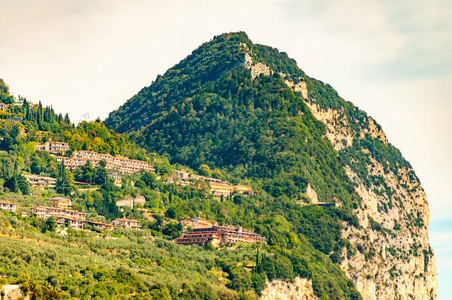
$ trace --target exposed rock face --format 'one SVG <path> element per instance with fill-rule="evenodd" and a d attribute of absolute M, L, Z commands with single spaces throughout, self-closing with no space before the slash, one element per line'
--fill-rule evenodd
<path fill-rule="evenodd" d="M 287 300 L 291 299 L 302 300 L 318 300 L 319 298 L 315 296 L 313 290 L 311 281 L 303 278 L 296 277 L 293 283 L 285 282 L 287 281 L 275 280 L 269 283 L 267 280 L 267 285 L 262 293 L 261 300 Z"/>
<path fill-rule="evenodd" d="M 301 77 L 298 83 L 291 82 L 286 74 L 280 73 L 288 87 L 300 94 L 315 117 L 326 125 L 326 136 L 346 164 L 345 171 L 350 180 L 354 183 L 356 191 L 362 202 L 354 208 L 360 224 L 360 228 L 351 227 L 344 224 L 342 236 L 350 242 L 354 250 L 347 253 L 347 249 L 343 248 L 341 268 L 356 285 L 363 298 L 375 300 L 390 299 L 404 300 L 413 299 L 437 299 L 437 279 L 435 254 L 429 245 L 428 231 L 429 211 L 427 199 L 418 179 L 411 168 L 400 165 L 396 171 L 387 166 L 388 162 L 380 157 L 374 157 L 367 148 L 356 149 L 345 155 L 347 148 L 353 147 L 355 142 L 368 138 L 380 141 L 389 149 L 387 138 L 377 123 L 367 115 L 359 120 L 347 114 L 345 105 L 335 110 L 324 104 L 320 105 L 309 93 L 307 84 Z M 261 299 L 316 299 L 301 292 L 294 291 L 293 287 L 299 284 L 312 290 L 310 283 L 297 281 L 292 285 L 278 280 L 268 284 Z M 245 57 L 245 66 L 251 70 L 253 78 L 264 72 L 269 75 L 271 71 L 265 66 L 254 69 L 251 55 L 247 53 Z M 349 164 L 358 161 L 361 154 L 365 155 L 367 173 L 357 174 Z M 313 203 L 319 202 L 316 193 L 309 184 L 306 193 Z"/>
<path fill-rule="evenodd" d="M 308 97 L 308 93 L 307 86 L 306 82 L 302 81 L 296 84 L 293 82 L 288 80 L 284 80 L 284 81 L 290 88 L 296 92 L 302 93 L 301 94 L 304 99 L 307 99 Z M 280 74 L 284 79 L 285 75 L 286 74 L 281 73 Z"/>
<path fill-rule="evenodd" d="M 309 183 L 308 184 L 306 190 L 306 194 L 309 198 L 310 199 L 312 204 L 317 204 L 319 202 L 318 199 L 317 194 L 314 189 L 313 189 Z"/>
<path fill-rule="evenodd" d="M 318 120 L 323 122 L 326 126 L 327 130 L 326 135 L 331 142 L 334 147 L 336 151 L 340 151 L 346 147 L 351 146 L 353 142 L 353 136 L 348 128 L 347 129 L 348 122 L 345 116 L 342 112 L 335 111 L 331 109 L 325 110 L 320 109 L 318 105 L 310 103 L 308 100 L 306 103 L 314 115 Z M 343 126 L 338 125 L 343 123 Z"/>
<path fill-rule="evenodd" d="M 245 67 L 249 69 L 251 71 L 251 75 L 253 79 L 261 74 L 263 74 L 267 76 L 271 75 L 271 71 L 269 67 L 264 64 L 259 62 L 260 63 L 253 64 L 252 56 L 248 53 L 246 53 L 245 56 Z"/>
<path fill-rule="evenodd" d="M 140 195 L 139 195 L 135 198 L 128 198 L 120 200 L 119 199 L 116 203 L 116 206 L 121 207 L 127 206 L 132 208 L 138 204 L 142 205 L 142 206 L 144 205 L 146 201 L 144 197 Z"/>
<path fill-rule="evenodd" d="M 26 297 L 23 297 L 21 290 L 19 285 L 3 285 L 3 288 L 0 288 L 0 290 L 3 290 L 4 294 L 4 296 L 2 300 L 14 300 L 23 299 L 28 300 L 31 298 L 27 295 Z"/>
<path fill-rule="evenodd" d="M 373 156 L 367 148 L 358 149 L 366 156 L 367 174 L 357 174 L 349 164 L 345 169 L 349 178 L 355 185 L 355 189 L 362 201 L 355 209 L 361 228 L 357 228 L 345 226 L 342 234 L 357 250 L 349 254 L 344 248 L 341 266 L 344 272 L 353 280 L 364 299 L 408 299 L 437 299 L 437 279 L 435 255 L 429 245 L 428 231 L 429 211 L 427 199 L 418 179 L 411 168 L 400 166 L 396 172 L 387 167 L 387 162 Z M 326 135 L 340 156 L 344 156 L 344 149 L 351 147 L 356 139 L 363 139 L 368 136 L 389 145 L 384 133 L 370 116 L 363 122 L 346 116 L 344 108 L 337 110 L 320 107 L 315 100 L 304 96 L 309 92 L 305 89 L 300 92 L 306 103 L 315 117 L 326 125 Z M 350 126 L 351 123 L 365 123 L 359 128 Z M 294 90 L 294 84 L 285 82 Z"/>

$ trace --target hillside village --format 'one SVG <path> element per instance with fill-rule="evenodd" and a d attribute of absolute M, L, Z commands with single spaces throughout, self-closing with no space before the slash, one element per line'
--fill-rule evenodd
<path fill-rule="evenodd" d="M 123 175 L 129 175 L 142 171 L 155 172 L 155 168 L 144 161 L 130 159 L 122 157 L 116 157 L 109 154 L 102 154 L 92 151 L 81 150 L 72 152 L 67 142 L 60 142 L 48 141 L 44 143 L 36 145 L 36 150 L 47 152 L 64 168 L 73 172 L 78 168 L 87 164 L 97 167 L 104 161 L 105 168 L 109 170 L 108 177 L 112 179 L 116 185 L 121 186 L 121 179 Z M 28 214 L 37 218 L 46 220 L 53 219 L 59 231 L 64 233 L 67 228 L 79 231 L 89 228 L 111 231 L 116 227 L 135 230 L 141 230 L 142 226 L 138 220 L 123 217 L 114 219 L 110 223 L 87 219 L 88 212 L 82 212 L 72 209 L 72 201 L 69 197 L 56 196 L 48 199 L 54 206 L 34 206 Z M 205 245 L 209 243 L 216 248 L 221 244 L 225 244 L 267 242 L 265 237 L 239 227 L 219 226 L 206 219 L 198 217 L 193 217 L 189 219 L 181 219 L 177 222 L 186 230 L 181 237 L 174 239 L 175 243 L 184 245 L 191 244 Z M 170 176 L 165 183 L 172 183 L 183 186 L 187 186 L 200 181 L 208 184 L 211 194 L 216 197 L 228 197 L 234 194 L 245 194 L 252 195 L 252 188 L 243 184 L 232 185 L 228 182 L 220 179 L 192 174 L 181 170 L 174 170 L 174 176 Z M 57 178 L 28 174 L 23 174 L 30 186 L 41 188 L 56 188 Z M 135 208 L 137 204 L 141 206 L 145 203 L 145 200 L 137 202 L 124 199 L 117 201 L 116 206 L 121 207 L 127 207 Z M 17 212 L 16 204 L 8 201 L 0 201 L 0 208 L 12 212 Z M 94 214 L 101 218 L 105 219 L 102 214 L 91 211 L 88 214 Z M 21 211 L 21 216 L 28 217 L 27 212 Z M 88 183 L 76 182 L 77 185 L 87 185 Z M 63 156 L 70 152 L 71 156 Z"/>
<path fill-rule="evenodd" d="M 193 217 L 189 219 L 181 219 L 177 222 L 186 230 L 181 237 L 174 239 L 175 244 L 190 245 L 194 244 L 203 245 L 210 243 L 213 247 L 217 247 L 221 244 L 229 245 L 239 243 L 252 243 L 261 242 L 266 243 L 266 237 L 248 230 L 246 230 L 241 227 L 223 226 L 219 226 L 204 218 L 197 217 Z M 48 199 L 53 203 L 53 207 L 37 206 L 32 208 L 31 213 L 38 218 L 46 220 L 54 218 L 55 225 L 59 228 L 60 232 L 64 232 L 64 229 L 70 228 L 74 230 L 84 230 L 87 225 L 93 228 L 104 230 L 112 230 L 116 227 L 121 227 L 126 229 L 141 230 L 140 221 L 126 218 L 115 218 L 110 224 L 87 219 L 87 213 L 71 210 L 72 202 L 70 198 L 59 196 Z M 12 212 L 16 212 L 17 208 L 16 204 L 11 202 L 0 201 L 0 209 Z M 20 215 L 27 218 L 27 213 L 21 210 Z"/>
<path fill-rule="evenodd" d="M 109 177 L 114 178 L 118 183 L 120 180 L 120 175 L 117 173 L 130 174 L 143 170 L 148 171 L 155 171 L 155 168 L 143 161 L 117 157 L 107 154 L 102 154 L 91 151 L 87 151 L 83 150 L 74 152 L 70 157 L 55 155 L 58 153 L 62 154 L 70 151 L 69 144 L 65 142 L 55 142 L 49 141 L 44 144 L 37 144 L 36 150 L 50 152 L 52 157 L 56 159 L 58 163 L 63 163 L 66 169 L 73 171 L 89 162 L 93 167 L 97 167 L 103 159 L 106 163 L 105 169 L 117 171 L 109 173 Z M 216 196 L 229 196 L 234 193 L 252 193 L 252 187 L 239 184 L 234 186 L 227 182 L 220 179 L 190 174 L 187 172 L 179 170 L 175 170 L 175 176 L 168 181 L 182 185 L 186 185 L 193 181 L 202 180 L 209 183 L 211 193 Z M 30 184 L 35 185 L 53 186 L 56 181 L 54 178 L 25 175 Z"/>

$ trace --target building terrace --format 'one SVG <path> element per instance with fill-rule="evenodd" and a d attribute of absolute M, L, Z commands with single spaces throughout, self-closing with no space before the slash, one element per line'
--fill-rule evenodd
<path fill-rule="evenodd" d="M 97 167 L 101 160 L 105 160 L 107 164 L 106 165 L 106 169 L 114 169 L 122 173 L 129 174 L 141 171 L 143 169 L 147 171 L 153 171 L 156 169 L 152 166 L 151 166 L 144 161 L 130 159 L 126 158 L 116 157 L 109 154 L 102 154 L 92 151 L 80 150 L 82 151 L 75 152 L 72 157 L 68 157 L 54 156 L 59 163 L 64 162 L 66 169 L 74 170 L 79 167 L 84 165 L 89 161 L 93 167 Z"/>
<path fill-rule="evenodd" d="M 241 227 L 230 227 L 214 225 L 215 226 L 194 227 L 193 231 L 184 233 L 182 237 L 175 239 L 174 242 L 178 244 L 195 244 L 204 245 L 209 242 L 216 247 L 220 244 L 250 243 L 262 242 L 266 244 L 266 237 L 249 230 L 246 230 Z"/>
<path fill-rule="evenodd" d="M 60 217 L 67 217 L 76 218 L 82 220 L 82 221 L 86 219 L 86 213 L 84 213 L 72 210 L 64 209 L 65 208 L 51 207 L 38 206 L 33 208 L 32 207 L 32 212 L 39 218 L 49 219 L 52 216 L 57 218 Z"/>
<path fill-rule="evenodd" d="M 34 186 L 54 187 L 55 187 L 56 183 L 56 178 L 50 177 L 41 176 L 33 175 L 29 175 L 25 174 L 24 176 L 31 185 Z"/>

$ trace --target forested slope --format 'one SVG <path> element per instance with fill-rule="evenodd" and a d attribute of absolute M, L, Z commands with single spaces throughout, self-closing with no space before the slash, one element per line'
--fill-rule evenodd
<path fill-rule="evenodd" d="M 321 202 L 341 201 L 351 222 L 340 225 L 341 234 L 355 251 L 341 251 L 342 246 L 336 244 L 337 261 L 367 299 L 408 299 L 417 295 L 421 299 L 436 298 L 436 270 L 433 252 L 428 244 L 428 207 L 426 197 L 413 170 L 397 149 L 389 143 L 379 125 L 365 113 L 349 102 L 343 100 L 331 86 L 307 76 L 287 55 L 267 46 L 253 44 L 244 33 L 222 34 L 204 44 L 111 114 L 105 122 L 110 128 L 131 132 L 133 139 L 148 150 L 170 157 L 171 161 L 187 165 L 196 170 L 204 164 L 220 169 L 231 180 L 250 179 L 257 190 L 262 189 L 265 196 L 275 202 L 310 201 L 313 193 L 307 187 L 312 187 Z M 306 233 L 297 226 L 300 216 L 293 207 L 286 206 L 282 211 L 291 229 L 299 235 Z M 312 244 L 319 249 L 321 244 Z"/>

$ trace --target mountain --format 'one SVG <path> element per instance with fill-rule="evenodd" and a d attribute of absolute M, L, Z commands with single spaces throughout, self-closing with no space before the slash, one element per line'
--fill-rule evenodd
<path fill-rule="evenodd" d="M 331 86 L 308 76 L 285 53 L 273 48 L 252 43 L 244 32 L 223 34 L 202 45 L 191 54 L 129 100 L 105 120 L 107 127 L 122 132 L 129 132 L 132 139 L 149 151 L 169 157 L 172 163 L 186 165 L 207 175 L 222 177 L 234 182 L 249 180 L 258 193 L 255 202 L 250 205 L 245 198 L 235 204 L 265 215 L 247 216 L 232 221 L 259 228 L 265 224 L 279 224 L 277 229 L 267 228 L 273 237 L 269 239 L 269 244 L 277 249 L 292 251 L 300 246 L 288 237 L 310 242 L 303 249 L 309 252 L 310 246 L 319 250 L 318 259 L 305 258 L 304 262 L 310 269 L 315 294 L 322 299 L 334 299 L 327 286 L 333 286 L 339 298 L 350 298 L 352 290 L 346 290 L 342 284 L 335 286 L 334 280 L 347 281 L 358 290 L 364 299 L 437 299 L 437 291 L 435 255 L 428 242 L 429 212 L 427 198 L 413 169 L 396 148 L 388 142 L 380 126 L 362 110 L 341 98 Z M 299 204 L 318 202 L 341 203 L 341 208 L 328 210 L 327 214 Z M 342 273 L 321 283 L 322 271 L 331 267 L 326 260 L 340 266 Z M 258 210 L 265 204 L 271 211 Z M 292 256 L 291 261 L 295 266 L 298 260 Z"/>

